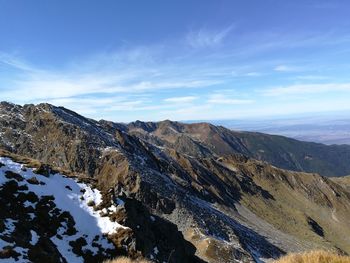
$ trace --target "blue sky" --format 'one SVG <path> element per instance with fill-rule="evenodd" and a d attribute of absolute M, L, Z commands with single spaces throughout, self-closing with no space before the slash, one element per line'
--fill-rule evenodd
<path fill-rule="evenodd" d="M 20 104 L 46 102 L 67 107 L 89 117 L 119 121 L 171 119 L 175 120 L 260 118 L 350 110 L 350 34 L 349 1 L 301 0 L 232 0 L 222 1 L 218 0 L 138 1 L 134 0 L 78 1 L 53 0 L 49 1 L 0 0 L 0 99 Z"/>

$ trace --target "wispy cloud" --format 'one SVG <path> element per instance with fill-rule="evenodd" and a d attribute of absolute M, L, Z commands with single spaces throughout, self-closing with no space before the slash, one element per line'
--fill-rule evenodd
<path fill-rule="evenodd" d="M 172 118 L 177 119 L 204 118 L 200 116 L 221 116 L 221 112 L 226 112 L 226 116 L 234 116 L 234 111 L 249 112 L 253 115 L 263 111 L 258 107 L 274 96 L 278 99 L 271 99 L 271 112 L 274 113 L 272 103 L 279 103 L 279 96 L 306 94 L 305 98 L 312 98 L 313 94 L 331 92 L 348 92 L 350 85 L 346 79 L 338 80 L 345 83 L 314 84 L 324 79 L 323 72 L 332 79 L 336 79 L 329 69 L 321 68 L 333 66 L 333 71 L 339 68 L 339 64 L 318 63 L 325 57 L 301 52 L 302 56 L 290 56 L 286 50 L 316 47 L 334 51 L 329 46 L 340 47 L 337 51 L 349 46 L 350 38 L 346 35 L 309 33 L 289 34 L 282 32 L 252 32 L 246 35 L 242 34 L 235 36 L 235 42 L 231 41 L 234 25 L 218 29 L 204 28 L 185 33 L 181 39 L 174 39 L 153 45 L 120 47 L 112 52 L 99 53 L 74 61 L 69 61 L 63 66 L 54 65 L 48 68 L 22 58 L 13 53 L 0 53 L 0 83 L 1 99 L 8 100 L 18 103 L 35 103 L 45 101 L 58 105 L 62 105 L 92 117 L 112 116 L 114 120 L 139 118 L 150 119 Z M 270 88 L 260 87 L 264 83 L 276 83 Z M 291 81 L 301 84 L 285 85 Z M 129 114 L 117 114 L 125 111 Z"/>
<path fill-rule="evenodd" d="M 218 112 L 214 110 L 213 109 L 212 105 L 206 104 L 202 104 L 204 105 L 192 105 L 160 111 L 157 116 L 158 119 L 164 119 L 185 120 L 196 120 L 203 119 L 203 113 L 205 113 L 206 119 L 213 119 L 215 115 L 218 116 Z"/>
<path fill-rule="evenodd" d="M 299 80 L 325 80 L 330 78 L 328 76 L 314 75 L 302 75 L 294 77 Z"/>
<path fill-rule="evenodd" d="M 196 31 L 191 31 L 187 36 L 187 41 L 190 46 L 194 48 L 198 48 L 213 47 L 220 45 L 233 29 L 235 27 L 232 25 L 229 26 L 219 30 L 211 30 L 206 28 L 202 28 Z"/>
<path fill-rule="evenodd" d="M 184 96 L 182 97 L 173 97 L 164 99 L 164 102 L 177 103 L 189 103 L 194 101 L 199 98 L 195 96 Z"/>
<path fill-rule="evenodd" d="M 241 99 L 232 98 L 222 94 L 212 94 L 207 101 L 207 103 L 212 104 L 216 104 L 237 105 L 250 104 L 255 102 L 253 100 Z"/>
<path fill-rule="evenodd" d="M 258 77 L 264 75 L 262 73 L 258 72 L 250 72 L 243 74 L 243 76 L 250 77 Z"/>
<path fill-rule="evenodd" d="M 27 72 L 39 72 L 40 70 L 31 65 L 27 62 L 24 61 L 14 54 L 10 54 L 2 52 L 0 52 L 0 64 L 4 64 L 5 65 L 16 69 L 19 70 Z"/>
<path fill-rule="evenodd" d="M 281 96 L 292 95 L 313 94 L 331 92 L 334 94 L 334 92 L 350 92 L 350 83 L 328 83 L 326 84 L 302 84 L 286 86 L 272 88 L 263 90 L 262 93 L 267 96 Z"/>
<path fill-rule="evenodd" d="M 136 109 L 141 106 L 150 102 L 147 98 L 127 96 L 109 96 L 107 97 L 74 97 L 51 99 L 47 100 L 46 102 L 56 105 L 63 106 L 70 109 L 75 110 L 82 114 L 96 114 L 100 112 L 119 111 L 131 111 Z"/>
<path fill-rule="evenodd" d="M 275 67 L 274 70 L 274 71 L 281 72 L 291 72 L 299 70 L 295 67 L 290 66 L 286 65 L 279 65 Z"/>
<path fill-rule="evenodd" d="M 162 63 L 156 66 L 147 62 L 136 61 L 132 64 L 129 60 L 121 65 L 119 60 L 118 65 L 114 64 L 114 57 L 103 57 L 95 58 L 94 64 L 87 62 L 62 70 L 46 70 L 37 68 L 30 65 L 15 58 L 1 56 L 0 61 L 12 68 L 16 70 L 19 77 L 15 78 L 9 83 L 1 83 L 0 87 L 3 98 L 8 100 L 17 101 L 22 98 L 22 101 L 33 102 L 40 100 L 49 100 L 90 95 L 105 96 L 111 96 L 107 94 L 123 93 L 127 94 L 134 93 L 138 93 L 153 92 L 161 90 L 202 88 L 222 83 L 219 77 L 208 76 L 204 76 L 197 70 L 174 70 L 175 65 L 170 65 Z M 100 69 L 97 65 L 103 65 Z"/>

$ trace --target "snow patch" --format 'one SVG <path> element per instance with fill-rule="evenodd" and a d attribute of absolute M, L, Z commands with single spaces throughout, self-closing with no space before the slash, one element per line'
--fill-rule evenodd
<path fill-rule="evenodd" d="M 11 235 L 15 230 L 15 223 L 19 222 L 17 220 L 13 220 L 13 219 L 8 218 L 4 220 L 5 229 L 6 230 L 2 232 L 2 234 L 7 235 Z"/>
<path fill-rule="evenodd" d="M 158 248 L 156 247 L 158 246 L 154 247 L 153 251 L 156 256 L 159 252 Z"/>
<path fill-rule="evenodd" d="M 32 230 L 30 230 L 31 235 L 31 239 L 30 244 L 33 245 L 34 245 L 38 242 L 39 238 L 36 232 Z"/>
<path fill-rule="evenodd" d="M 0 162 L 6 166 L 0 167 L 0 186 L 10 180 L 5 177 L 5 171 L 11 171 L 20 175 L 25 179 L 35 177 L 41 182 L 46 183 L 43 185 L 38 185 L 30 184 L 25 180 L 16 183 L 20 186 L 26 185 L 28 190 L 21 191 L 25 193 L 34 192 L 38 197 L 49 196 L 53 196 L 53 201 L 58 209 L 69 212 L 75 222 L 74 226 L 78 233 L 71 236 L 65 235 L 67 229 L 67 225 L 63 225 L 58 229 L 57 234 L 63 236 L 62 240 L 56 236 L 51 237 L 52 242 L 56 245 L 59 252 L 68 262 L 83 262 L 83 258 L 73 253 L 72 248 L 69 244 L 70 241 L 74 241 L 80 237 L 84 237 L 88 245 L 84 246 L 82 250 L 89 250 L 94 254 L 99 253 L 98 248 L 92 246 L 97 236 L 98 243 L 104 249 L 114 249 L 113 244 L 108 241 L 105 235 L 113 234 L 117 232 L 119 228 L 127 228 L 115 222 L 111 221 L 108 216 L 102 217 L 100 215 L 101 210 L 96 210 L 89 202 L 93 201 L 95 206 L 100 204 L 104 200 L 99 190 L 95 189 L 84 183 L 78 183 L 72 178 L 66 177 L 58 173 L 47 177 L 34 173 L 32 168 L 23 169 L 23 165 L 15 162 L 8 158 L 0 157 Z M 2 234 L 10 235 L 15 229 L 15 225 L 18 221 L 8 218 L 4 220 L 5 226 L 5 230 Z M 34 245 L 39 241 L 39 236 L 35 231 L 31 230 L 31 237 L 30 244 Z M 25 249 L 16 246 L 16 251 L 22 255 L 26 253 Z M 117 210 L 116 204 L 112 203 L 108 210 L 113 212 Z M 0 238 L 0 247 L 11 245 Z M 26 201 L 23 206 L 33 206 L 33 203 Z M 27 213 L 33 219 L 36 215 L 33 213 Z M 117 205 L 124 203 L 120 200 Z M 25 262 L 25 260 L 20 260 L 20 262 Z M 9 262 L 13 262 L 12 258 Z"/>

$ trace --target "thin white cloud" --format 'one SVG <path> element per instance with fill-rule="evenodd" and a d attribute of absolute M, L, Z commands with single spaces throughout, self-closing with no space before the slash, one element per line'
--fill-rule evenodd
<path fill-rule="evenodd" d="M 73 97 L 63 98 L 51 99 L 44 101 L 58 106 L 62 106 L 70 109 L 75 110 L 82 114 L 95 114 L 100 112 L 121 111 L 130 111 L 151 101 L 147 99 L 141 97 L 119 96 L 110 96 L 106 97 L 97 97 L 89 98 Z"/>
<path fill-rule="evenodd" d="M 0 64 L 3 64 L 15 69 L 26 72 L 40 72 L 40 70 L 26 62 L 21 59 L 15 55 L 2 52 L 0 52 Z"/>
<path fill-rule="evenodd" d="M 210 104 L 216 104 L 237 105 L 241 105 L 254 103 L 254 101 L 253 100 L 241 99 L 231 98 L 226 96 L 222 94 L 213 94 L 215 95 L 211 95 L 207 101 Z"/>
<path fill-rule="evenodd" d="M 258 77 L 264 75 L 262 73 L 258 72 L 250 72 L 246 73 L 242 76 L 251 77 Z"/>
<path fill-rule="evenodd" d="M 347 33 L 340 34 L 334 31 L 314 32 L 302 31 L 295 33 L 285 34 L 285 32 L 267 30 L 269 31 L 255 31 L 242 36 L 240 39 L 239 46 L 231 52 L 232 56 L 246 56 L 244 57 L 260 54 L 274 52 L 274 53 L 292 49 L 301 49 L 314 47 L 318 49 L 337 46 L 336 51 L 344 50 L 348 50 L 348 45 L 350 41 L 350 35 Z M 227 58 L 230 54 L 225 54 Z"/>
<path fill-rule="evenodd" d="M 164 99 L 164 102 L 177 103 L 189 103 L 194 101 L 199 98 L 195 96 L 184 96 L 182 97 L 173 97 Z"/>
<path fill-rule="evenodd" d="M 15 58 L 0 56 L 0 62 L 5 63 L 13 69 L 17 70 L 19 77 L 14 78 L 10 84 L 0 83 L 0 87 L 3 99 L 14 101 L 21 101 L 30 102 L 40 100 L 48 100 L 81 96 L 105 93 L 105 94 L 126 93 L 140 93 L 151 92 L 162 90 L 192 88 L 201 88 L 219 84 L 223 82 L 219 77 L 203 76 L 200 71 L 190 70 L 175 70 L 167 65 L 161 64 L 156 67 L 149 67 L 148 61 L 138 65 L 140 62 L 131 65 L 125 62 L 125 66 L 115 65 L 113 55 L 111 59 L 104 57 L 98 62 L 94 62 L 92 66 L 89 62 L 64 70 L 42 70 L 32 66 Z M 98 64 L 103 65 L 104 69 L 96 70 Z"/>
<path fill-rule="evenodd" d="M 275 67 L 274 70 L 274 71 L 281 72 L 290 72 L 297 71 L 297 68 L 286 65 L 279 65 Z"/>
<path fill-rule="evenodd" d="M 176 110 L 177 108 L 176 102 L 172 104 L 166 103 L 157 103 L 149 98 L 136 96 L 111 96 L 113 97 L 90 98 L 81 98 L 77 97 L 54 99 L 46 101 L 47 102 L 58 106 L 62 106 L 70 109 L 75 110 L 82 114 L 94 114 L 104 112 L 107 116 L 112 112 L 132 112 L 143 111 Z"/>
<path fill-rule="evenodd" d="M 328 76 L 314 75 L 299 75 L 301 76 L 297 76 L 294 78 L 301 80 L 322 80 L 329 79 L 329 77 Z"/>
<path fill-rule="evenodd" d="M 183 107 L 165 110 L 160 111 L 155 115 L 158 120 L 170 119 L 175 120 L 188 120 L 203 119 L 204 116 L 211 118 L 211 114 L 213 109 L 212 105 L 205 104 L 207 105 L 194 105 Z M 216 116 L 218 116 L 218 112 L 216 110 L 215 112 Z M 202 114 L 205 113 L 205 115 Z"/>
<path fill-rule="evenodd" d="M 195 31 L 191 31 L 187 36 L 187 42 L 191 47 L 196 48 L 214 47 L 219 45 L 223 43 L 224 39 L 227 37 L 234 27 L 234 26 L 231 25 L 227 27 L 219 30 L 211 30 L 204 28 L 199 29 L 201 30 Z"/>
<path fill-rule="evenodd" d="M 341 83 L 343 84 L 335 83 L 329 83 L 325 84 L 301 84 L 286 86 L 272 88 L 263 90 L 262 94 L 266 96 L 278 96 L 295 95 L 310 94 L 314 94 L 330 92 L 343 92 L 350 92 L 350 83 Z"/>
<path fill-rule="evenodd" d="M 322 67 L 339 66 L 319 63 L 315 60 L 306 66 L 303 62 L 310 58 L 300 58 L 267 59 L 272 52 L 284 51 L 286 48 L 321 47 L 346 44 L 350 42 L 350 37 L 333 34 L 301 34 L 293 35 L 282 32 L 273 32 L 265 34 L 261 32 L 253 32 L 252 36 L 243 35 L 236 39 L 237 42 L 228 44 L 234 26 L 218 30 L 203 29 L 188 33 L 187 38 L 156 46 L 125 48 L 112 53 L 100 54 L 78 61 L 69 61 L 63 68 L 49 69 L 38 66 L 12 55 L 0 53 L 0 67 L 11 68 L 7 76 L 4 72 L 0 83 L 1 99 L 9 100 L 18 103 L 28 103 L 42 101 L 48 101 L 54 104 L 65 106 L 84 114 L 88 114 L 92 117 L 102 114 L 116 118 L 140 118 L 146 116 L 157 116 L 158 112 L 173 114 L 168 116 L 162 115 L 166 118 L 186 118 L 186 111 L 199 118 L 208 114 L 204 109 L 220 109 L 224 108 L 249 110 L 260 112 L 256 108 L 260 103 L 261 95 L 272 96 L 282 96 L 292 94 L 311 94 L 333 91 L 349 91 L 348 84 L 305 84 L 275 87 L 254 93 L 257 97 L 252 101 L 243 88 L 238 89 L 243 93 L 224 93 L 218 90 L 241 84 L 247 88 L 246 92 L 252 93 L 251 82 L 243 83 L 263 74 L 267 77 L 273 75 L 265 69 L 273 69 L 279 72 L 295 72 L 302 76 L 292 76 L 289 80 L 308 83 L 322 79 L 311 75 L 321 72 Z M 199 94 L 204 100 L 190 98 L 192 94 Z M 246 107 L 227 107 L 231 105 L 253 104 Z M 205 54 L 205 47 L 221 47 L 211 49 Z M 188 49 L 189 45 L 194 48 L 204 48 L 199 50 Z M 213 96 L 208 95 L 209 86 L 212 90 Z M 120 111 L 128 111 L 128 114 L 116 114 Z M 135 97 L 148 95 L 150 99 Z M 169 98 L 163 100 L 164 94 L 168 94 Z M 262 55 L 255 58 L 256 53 Z M 201 108 L 199 104 L 206 105 Z M 233 58 L 244 58 L 245 64 L 242 59 Z M 183 114 L 178 116 L 179 111 Z"/>

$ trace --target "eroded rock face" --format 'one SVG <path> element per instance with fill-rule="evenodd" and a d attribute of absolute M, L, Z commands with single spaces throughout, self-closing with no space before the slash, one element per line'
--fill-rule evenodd
<path fill-rule="evenodd" d="M 80 119 L 75 113 L 45 104 L 39 106 L 27 105 L 23 107 L 14 105 L 1 104 L 0 111 L 1 116 L 0 121 L 1 132 L 3 133 L 1 137 L 1 143 L 2 147 L 13 152 L 29 156 L 33 158 L 75 171 L 85 172 L 92 175 L 96 167 L 96 161 L 100 154 L 99 148 L 104 148 L 109 144 L 113 144 L 109 134 L 104 133 L 100 134 L 93 125 L 93 121 Z M 80 125 L 84 129 L 78 128 Z"/>
<path fill-rule="evenodd" d="M 103 121 L 98 122 L 88 119 L 68 110 L 45 104 L 20 106 L 2 103 L 0 109 L 1 146 L 13 152 L 32 157 L 79 176 L 81 182 L 96 184 L 104 198 L 100 204 L 90 202 L 90 205 L 115 222 L 125 226 L 109 236 L 116 248 L 128 247 L 126 253 L 135 258 L 143 256 L 158 262 L 232 262 L 236 260 L 247 262 L 275 258 L 286 252 L 314 248 L 337 249 L 350 254 L 350 243 L 342 236 L 350 231 L 347 221 L 350 215 L 350 195 L 347 189 L 328 179 L 315 174 L 296 173 L 279 169 L 264 162 L 254 160 L 236 153 L 242 153 L 262 159 L 266 158 L 255 147 L 269 146 L 272 138 L 262 136 L 263 141 L 255 142 L 257 134 L 242 138 L 221 127 L 216 127 L 208 124 L 188 125 L 167 121 L 159 123 L 149 123 L 137 122 L 127 125 Z M 86 245 L 81 238 L 70 240 L 75 252 L 81 253 Z M 284 152 L 284 145 L 275 153 L 291 165 L 289 152 Z M 45 178 L 29 179 L 33 183 L 28 185 L 45 187 Z M 37 170 L 44 174 L 52 168 L 36 163 Z M 15 252 L 9 247 L 2 253 L 8 255 Z M 116 206 L 116 210 L 107 209 L 112 201 Z M 16 176 L 9 174 L 7 179 L 16 181 Z M 295 167 L 302 163 L 294 162 Z"/>

